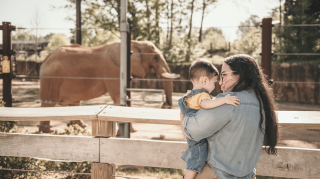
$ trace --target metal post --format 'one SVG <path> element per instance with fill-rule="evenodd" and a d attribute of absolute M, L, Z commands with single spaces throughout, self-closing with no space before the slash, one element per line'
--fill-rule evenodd
<path fill-rule="evenodd" d="M 80 44 L 80 45 L 82 44 L 81 33 L 81 0 L 76 0 L 76 44 Z"/>
<path fill-rule="evenodd" d="M 128 38 L 127 36 L 129 31 L 129 27 L 127 21 L 127 15 L 126 17 L 127 11 L 127 0 L 121 0 L 121 13 L 120 30 L 121 34 L 120 57 L 120 105 L 122 106 L 126 106 L 126 102 L 127 74 L 127 65 L 128 51 L 127 42 Z M 124 127 L 124 137 L 126 138 L 130 138 L 130 126 L 129 128 L 130 123 L 119 124 L 119 127 L 122 126 Z"/>
<path fill-rule="evenodd" d="M 15 26 L 11 26 L 11 22 L 2 22 L 3 41 L 2 58 L 2 69 L 3 89 L 3 100 L 5 103 L 5 107 L 12 107 L 12 80 L 13 76 L 12 67 L 12 62 L 11 58 L 12 52 L 11 33 L 12 30 L 15 30 Z"/>
<path fill-rule="evenodd" d="M 261 67 L 262 67 L 265 74 L 271 79 L 271 60 L 272 52 L 271 54 L 272 40 L 272 18 L 264 18 L 262 21 L 262 50 L 261 63 Z"/>
<path fill-rule="evenodd" d="M 279 43 L 279 51 L 281 54 L 281 43 L 282 45 L 281 40 L 281 35 L 282 37 L 281 33 L 281 30 L 282 26 L 281 28 L 282 22 L 282 15 L 281 4 L 281 0 L 280 1 L 280 6 L 279 10 L 280 14 L 279 12 L 280 17 L 279 30 L 280 34 Z"/>
<path fill-rule="evenodd" d="M 126 78 L 127 82 L 127 88 L 131 88 L 131 38 L 130 23 L 128 23 L 129 28 L 127 34 L 127 80 Z M 126 93 L 129 99 L 131 99 L 131 91 L 127 91 Z M 127 106 L 131 107 L 131 101 L 127 101 Z"/>

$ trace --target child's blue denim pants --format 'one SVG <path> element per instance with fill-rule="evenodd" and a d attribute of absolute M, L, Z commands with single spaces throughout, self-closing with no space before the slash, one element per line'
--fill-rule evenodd
<path fill-rule="evenodd" d="M 205 165 L 208 153 L 208 143 L 206 139 L 203 139 L 199 141 L 195 141 L 191 139 L 187 138 L 188 148 L 182 153 L 181 157 L 187 164 L 187 170 L 191 170 L 200 173 L 204 165 Z M 190 108 L 187 107 L 185 103 L 185 98 L 190 97 L 194 95 L 199 93 L 206 92 L 204 89 L 195 89 L 197 90 L 193 90 L 188 94 L 180 98 L 178 101 L 179 106 L 182 113 L 185 117 L 190 117 L 195 116 L 198 111 L 198 110 Z"/>

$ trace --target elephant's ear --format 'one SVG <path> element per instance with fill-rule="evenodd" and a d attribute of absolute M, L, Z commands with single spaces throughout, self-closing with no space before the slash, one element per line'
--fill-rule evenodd
<path fill-rule="evenodd" d="M 136 47 L 136 44 L 132 43 L 131 46 L 131 51 L 133 51 L 133 52 L 131 56 L 131 73 L 133 76 L 143 78 L 144 76 L 145 78 L 146 72 L 144 68 L 142 63 L 141 52 L 140 52 L 139 48 Z"/>
<path fill-rule="evenodd" d="M 111 63 L 112 61 L 114 65 L 120 68 L 120 42 L 119 44 L 117 43 L 115 44 L 110 45 L 110 46 L 107 51 L 107 55 L 108 55 L 111 61 Z"/>

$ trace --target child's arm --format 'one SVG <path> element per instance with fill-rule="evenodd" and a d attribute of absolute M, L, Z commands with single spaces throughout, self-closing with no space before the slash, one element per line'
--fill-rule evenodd
<path fill-rule="evenodd" d="M 230 104 L 235 106 L 236 108 L 240 101 L 237 96 L 232 96 L 229 94 L 225 96 L 225 97 L 212 100 L 206 99 L 202 100 L 200 106 L 201 104 L 201 107 L 205 109 L 209 109 L 214 108 L 220 106 L 224 104 Z"/>

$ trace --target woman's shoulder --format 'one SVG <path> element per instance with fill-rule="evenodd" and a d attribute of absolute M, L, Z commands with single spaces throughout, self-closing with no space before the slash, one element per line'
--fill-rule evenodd
<path fill-rule="evenodd" d="M 229 94 L 232 96 L 235 96 L 239 98 L 240 102 L 240 104 L 251 104 L 257 106 L 259 106 L 259 102 L 253 90 L 242 90 L 244 91 L 235 92 L 231 92 L 219 93 L 221 94 L 217 95 L 217 98 L 223 97 Z"/>

